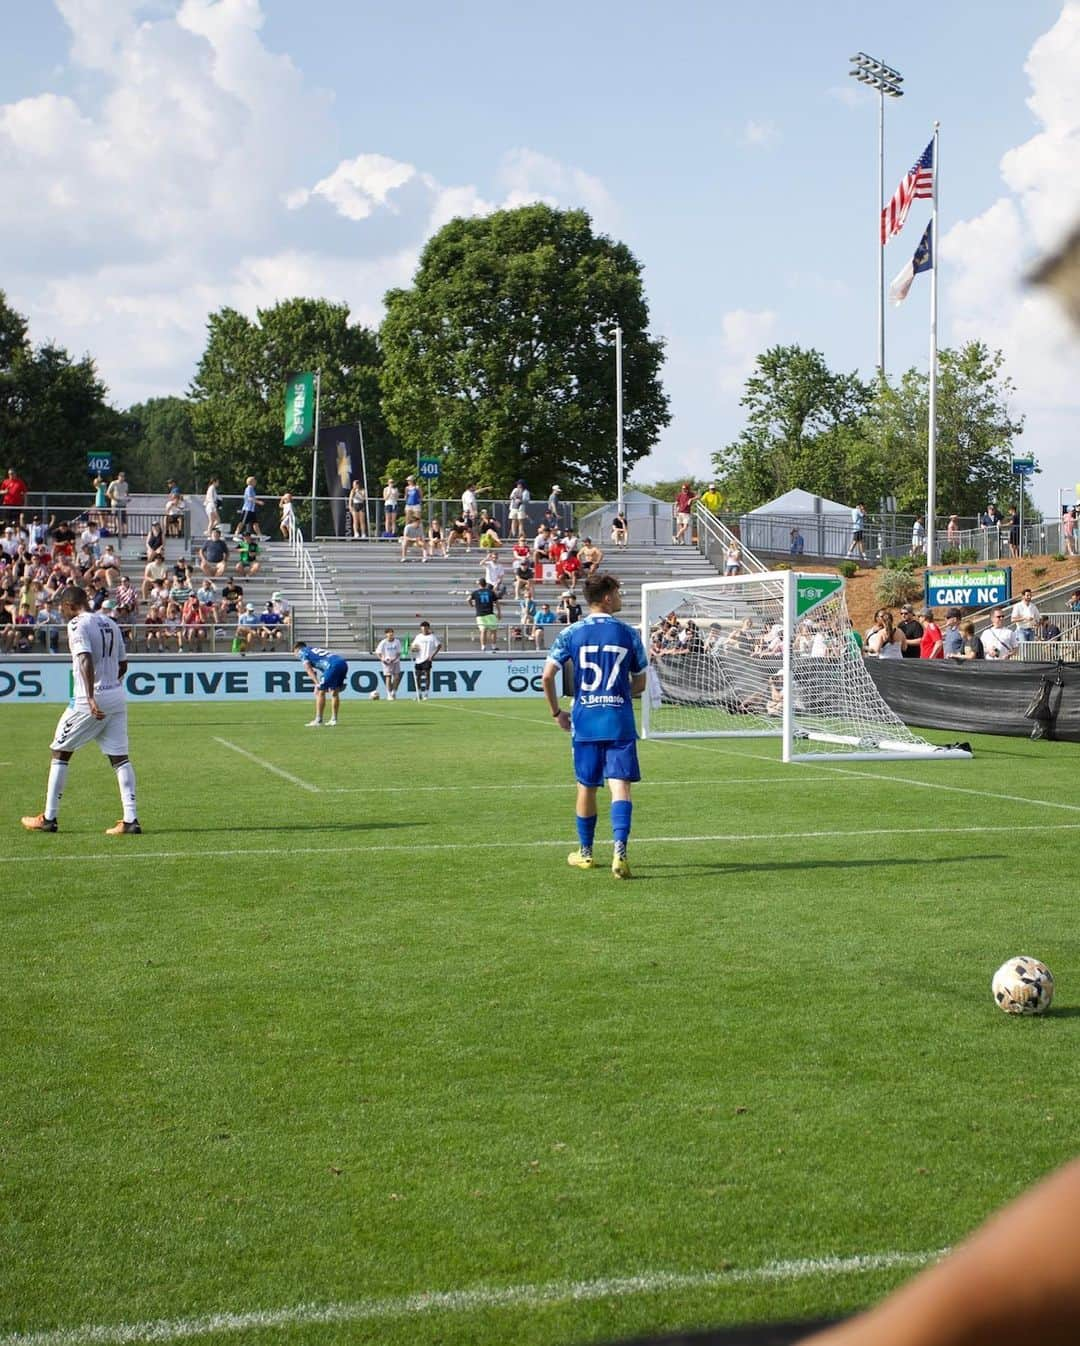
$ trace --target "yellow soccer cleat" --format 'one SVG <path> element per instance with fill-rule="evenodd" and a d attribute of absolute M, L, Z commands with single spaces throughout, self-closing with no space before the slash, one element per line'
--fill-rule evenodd
<path fill-rule="evenodd" d="M 567 863 L 572 867 L 583 869 L 590 869 L 594 867 L 594 861 L 591 852 L 584 852 L 580 850 L 571 853 L 567 858 Z"/>
<path fill-rule="evenodd" d="M 612 865 L 612 875 L 617 879 L 629 879 L 632 877 L 630 868 L 625 854 L 616 853 L 613 858 Z"/>

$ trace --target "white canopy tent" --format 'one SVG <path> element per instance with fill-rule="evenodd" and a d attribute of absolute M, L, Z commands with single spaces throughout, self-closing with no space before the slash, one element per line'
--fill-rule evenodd
<path fill-rule="evenodd" d="M 797 528 L 804 540 L 806 554 L 823 557 L 844 556 L 850 547 L 852 507 L 796 488 L 740 517 L 740 528 L 743 545 L 753 552 L 791 553 L 792 530 Z"/>

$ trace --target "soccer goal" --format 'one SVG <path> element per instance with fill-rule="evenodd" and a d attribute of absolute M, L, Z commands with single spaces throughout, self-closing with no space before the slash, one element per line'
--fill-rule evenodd
<path fill-rule="evenodd" d="M 949 758 L 970 758 L 967 747 L 938 747 L 912 733 L 882 698 L 868 672 L 848 616 L 841 577 L 778 570 L 770 573 L 642 585 L 642 637 L 649 654 L 648 684 L 642 698 L 642 733 L 645 738 L 780 737 L 783 761 Z"/>

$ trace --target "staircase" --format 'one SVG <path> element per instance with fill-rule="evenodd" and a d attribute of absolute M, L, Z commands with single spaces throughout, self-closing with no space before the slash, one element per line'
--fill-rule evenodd
<path fill-rule="evenodd" d="M 296 637 L 336 651 L 355 651 L 366 648 L 367 621 L 362 622 L 359 631 L 355 622 L 343 605 L 318 545 L 308 545 L 307 550 L 316 578 L 322 583 L 328 607 L 325 617 L 317 611 L 310 584 L 302 574 L 287 542 L 269 542 L 262 549 L 273 577 L 273 587 L 284 594 L 291 604 L 293 615 L 293 627 Z"/>

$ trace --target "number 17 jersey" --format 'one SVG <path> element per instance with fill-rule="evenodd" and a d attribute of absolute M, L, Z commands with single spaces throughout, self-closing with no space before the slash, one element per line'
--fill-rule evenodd
<path fill-rule="evenodd" d="M 639 634 L 633 627 L 613 616 L 591 614 L 559 632 L 548 654 L 548 661 L 561 667 L 569 661 L 573 666 L 575 693 L 571 716 L 572 735 L 576 740 L 617 742 L 637 739 L 631 691 L 632 676 L 647 671 L 647 657 Z"/>

